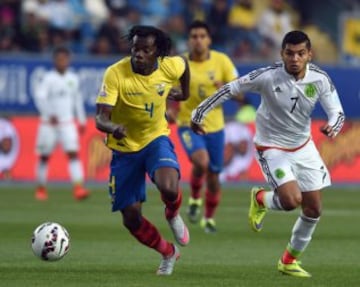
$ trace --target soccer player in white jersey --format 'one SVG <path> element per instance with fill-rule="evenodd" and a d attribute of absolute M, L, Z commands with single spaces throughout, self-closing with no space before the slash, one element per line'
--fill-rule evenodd
<path fill-rule="evenodd" d="M 283 38 L 281 53 L 282 61 L 271 66 L 253 71 L 222 87 L 212 96 L 201 103 L 192 113 L 192 127 L 195 132 L 202 134 L 206 132 L 201 125 L 207 113 L 226 100 L 240 93 L 250 92 L 258 92 L 261 96 L 261 103 L 257 111 L 256 120 L 256 130 L 254 141 L 257 152 L 257 160 L 272 190 L 266 191 L 262 188 L 253 188 L 251 192 L 251 202 L 249 212 L 249 221 L 253 230 L 257 232 L 261 231 L 263 220 L 268 209 L 274 210 L 289 211 L 301 206 L 301 212 L 293 227 L 291 238 L 278 264 L 278 270 L 282 273 L 298 277 L 310 277 L 311 275 L 300 266 L 297 260 L 309 244 L 321 214 L 321 189 L 331 184 L 329 173 L 311 138 L 311 113 L 318 100 L 328 116 L 328 122 L 320 129 L 327 137 L 334 138 L 342 128 L 345 119 L 343 109 L 336 90 L 328 74 L 310 62 L 312 56 L 311 43 L 307 35 L 300 31 L 291 31 Z"/>
<path fill-rule="evenodd" d="M 79 88 L 79 80 L 76 74 L 68 70 L 70 62 L 70 51 L 64 47 L 57 47 L 53 53 L 54 69 L 46 73 L 34 96 L 35 103 L 41 117 L 38 131 L 36 147 L 39 155 L 39 160 L 37 168 L 37 180 L 38 184 L 35 195 L 36 200 L 47 200 L 48 194 L 46 189 L 48 165 L 49 158 L 58 141 L 61 144 L 69 159 L 69 173 L 74 186 L 73 194 L 75 199 L 80 200 L 86 198 L 89 194 L 87 190 L 83 187 L 83 167 L 81 162 L 78 157 L 79 144 L 78 133 L 75 122 L 75 113 L 79 123 L 79 133 L 85 132 L 86 118 L 82 97 Z"/>

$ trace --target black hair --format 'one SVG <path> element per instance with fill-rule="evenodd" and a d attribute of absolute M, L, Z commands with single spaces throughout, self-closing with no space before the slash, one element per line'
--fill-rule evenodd
<path fill-rule="evenodd" d="M 55 47 L 53 51 L 53 57 L 57 56 L 59 54 L 67 54 L 69 56 L 71 53 L 70 49 L 64 46 L 57 46 L 59 47 Z"/>
<path fill-rule="evenodd" d="M 192 29 L 202 28 L 206 30 L 209 36 L 211 35 L 210 27 L 209 26 L 206 22 L 200 20 L 196 20 L 194 21 L 189 25 L 188 29 L 188 33 L 190 33 Z"/>
<path fill-rule="evenodd" d="M 311 42 L 307 34 L 303 32 L 298 30 L 294 30 L 287 33 L 284 37 L 282 43 L 282 49 L 284 49 L 286 45 L 287 44 L 291 44 L 295 45 L 306 42 L 306 45 L 307 49 L 311 50 Z"/>
<path fill-rule="evenodd" d="M 131 28 L 128 35 L 127 36 L 128 42 L 132 43 L 134 36 L 144 37 L 153 36 L 155 37 L 155 44 L 157 48 L 157 56 L 162 58 L 169 55 L 171 51 L 172 43 L 170 38 L 166 33 L 159 29 L 153 26 L 136 25 Z"/>

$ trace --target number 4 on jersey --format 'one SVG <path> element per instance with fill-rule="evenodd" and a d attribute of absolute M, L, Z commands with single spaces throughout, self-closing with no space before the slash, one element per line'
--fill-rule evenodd
<path fill-rule="evenodd" d="M 145 103 L 145 111 L 149 112 L 150 118 L 152 118 L 154 109 L 154 103 L 152 102 L 151 104 Z"/>

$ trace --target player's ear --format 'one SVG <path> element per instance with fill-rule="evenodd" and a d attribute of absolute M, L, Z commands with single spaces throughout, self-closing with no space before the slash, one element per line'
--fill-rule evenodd
<path fill-rule="evenodd" d="M 309 52 L 309 62 L 312 61 L 313 53 L 312 54 L 312 49 L 310 49 Z"/>
<path fill-rule="evenodd" d="M 284 49 L 281 49 L 280 51 L 280 55 L 283 60 L 284 56 L 283 58 L 284 53 Z"/>

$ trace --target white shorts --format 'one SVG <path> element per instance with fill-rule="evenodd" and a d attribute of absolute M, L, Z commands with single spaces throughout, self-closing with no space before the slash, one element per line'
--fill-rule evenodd
<path fill-rule="evenodd" d="M 78 132 L 75 123 L 71 122 L 67 123 L 61 123 L 55 126 L 42 122 L 40 125 L 38 130 L 36 147 L 37 151 L 40 155 L 49 155 L 54 149 L 59 142 L 62 146 L 63 150 L 66 152 L 77 152 L 79 148 Z"/>
<path fill-rule="evenodd" d="M 319 190 L 327 186 L 331 185 L 330 175 L 313 141 L 311 139 L 305 146 L 296 151 L 285 151 L 277 149 L 270 149 L 263 151 L 256 151 L 256 158 L 262 170 L 264 176 L 267 180 L 274 190 L 283 184 L 290 181 L 296 180 L 302 192 Z"/>

